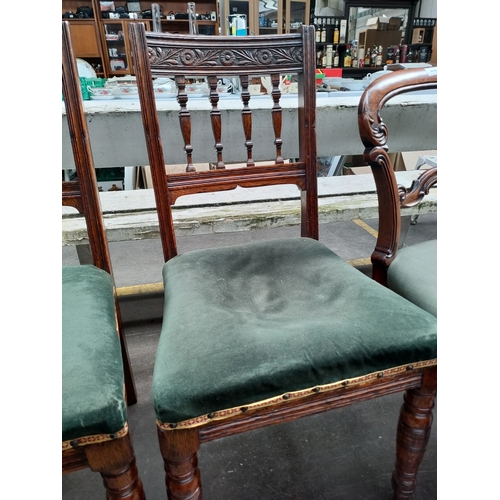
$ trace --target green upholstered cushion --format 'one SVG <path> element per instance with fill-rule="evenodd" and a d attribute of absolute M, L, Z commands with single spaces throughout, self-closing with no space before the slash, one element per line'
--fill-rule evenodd
<path fill-rule="evenodd" d="M 158 420 L 162 423 L 178 422 L 219 410 L 249 404 L 285 393 L 339 381 L 384 369 L 436 358 L 436 318 L 366 276 L 348 264 L 321 243 L 306 237 L 185 253 L 170 260 L 164 265 L 165 302 L 164 319 L 156 357 L 153 380 L 153 401 Z"/>
<path fill-rule="evenodd" d="M 118 432 L 126 425 L 126 405 L 124 397 L 124 376 L 119 338 L 117 330 L 112 278 L 107 272 L 89 265 L 63 267 L 62 274 L 62 440 L 65 441 L 96 434 L 108 434 Z"/>
<path fill-rule="evenodd" d="M 388 270 L 387 281 L 388 287 L 405 298 L 437 317 L 437 240 L 430 240 L 399 249 L 394 260 L 391 264 Z"/>

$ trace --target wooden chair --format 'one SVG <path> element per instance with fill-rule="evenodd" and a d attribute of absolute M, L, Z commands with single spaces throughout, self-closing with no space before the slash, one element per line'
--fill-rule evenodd
<path fill-rule="evenodd" d="M 383 107 L 387 101 L 397 95 L 417 90 L 437 88 L 437 70 L 433 68 L 397 71 L 377 79 L 364 92 L 360 100 L 358 111 L 358 122 L 361 139 L 365 147 L 364 160 L 371 166 L 377 187 L 379 207 L 379 227 L 376 247 L 372 255 L 373 271 L 373 278 L 437 317 L 437 240 L 431 240 L 398 249 L 401 231 L 401 207 L 410 207 L 419 204 L 429 192 L 429 189 L 437 183 L 437 167 L 426 169 L 413 183 L 409 189 L 397 185 L 387 146 L 388 128 L 382 117 Z"/>
<path fill-rule="evenodd" d="M 62 266 L 62 409 L 62 469 L 64 474 L 88 467 L 101 473 L 109 500 L 127 499 L 138 500 L 145 498 L 141 481 L 139 477 L 127 424 L 127 401 L 136 403 L 136 394 L 120 317 L 111 270 L 111 265 L 101 212 L 95 172 L 84 111 L 76 62 L 71 46 L 69 22 L 62 22 L 62 73 L 63 91 L 78 180 L 62 183 L 62 204 L 75 208 L 85 216 L 93 261 L 93 265 Z"/>
<path fill-rule="evenodd" d="M 272 36 L 208 37 L 146 32 L 143 24 L 131 22 L 130 37 L 149 160 L 151 168 L 165 260 L 163 271 L 165 298 L 163 324 L 157 350 L 152 389 L 160 447 L 165 467 L 168 499 L 201 499 L 202 488 L 196 453 L 203 442 L 313 414 L 398 391 L 407 390 L 400 419 L 396 468 L 393 479 L 396 498 L 409 498 L 415 487 L 415 477 L 429 436 L 436 385 L 436 318 L 356 270 L 319 242 L 316 157 L 315 72 L 314 27 L 304 25 L 298 33 Z M 301 193 L 301 236 L 177 254 L 171 206 L 180 195 L 279 184 L 296 184 Z M 224 168 L 222 114 L 218 106 L 217 79 L 235 76 L 241 81 L 242 127 L 239 140 L 246 167 Z M 195 172 L 193 162 L 208 154 L 192 147 L 190 100 L 185 90 L 186 78 L 206 77 L 210 90 L 207 109 L 215 146 L 213 170 Z M 272 89 L 267 108 L 269 130 L 258 134 L 275 144 L 275 158 L 261 166 L 254 166 L 252 131 L 252 100 L 247 87 L 254 75 L 271 75 Z M 172 128 L 161 135 L 154 94 L 153 77 L 175 77 L 183 144 L 179 143 Z M 283 122 L 289 115 L 281 107 L 280 75 L 296 75 L 298 82 L 298 120 L 294 120 L 298 138 L 281 136 Z M 186 173 L 167 175 L 168 152 L 177 147 L 184 147 L 187 158 Z M 287 163 L 284 150 L 297 140 L 300 157 Z M 239 135 L 232 127 L 230 137 Z M 162 138 L 168 142 L 163 150 Z"/>

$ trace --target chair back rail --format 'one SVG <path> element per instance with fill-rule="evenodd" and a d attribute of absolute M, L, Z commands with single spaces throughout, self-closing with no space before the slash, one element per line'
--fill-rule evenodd
<path fill-rule="evenodd" d="M 65 101 L 68 128 L 72 146 L 77 177 L 77 181 L 62 182 L 62 206 L 72 206 L 85 216 L 89 243 L 93 264 L 107 272 L 113 277 L 111 261 L 102 212 L 89 134 L 84 109 L 76 60 L 71 43 L 70 24 L 63 21 L 62 28 L 62 89 Z M 121 349 L 124 366 L 127 401 L 129 405 L 136 403 L 137 399 L 136 390 L 126 342 L 124 335 L 120 310 L 115 289 L 115 299 L 117 323 L 120 334 Z"/>
<path fill-rule="evenodd" d="M 414 206 L 419 203 L 437 181 L 437 167 L 426 171 L 415 181 L 409 189 L 397 185 L 392 163 L 389 157 L 387 142 L 389 134 L 388 128 L 382 117 L 382 110 L 387 101 L 398 95 L 414 91 L 437 88 L 437 68 L 418 68 L 398 71 L 377 79 L 367 87 L 360 99 L 358 110 L 358 124 L 360 136 L 365 148 L 363 155 L 365 162 L 371 166 L 376 185 L 379 207 L 379 225 L 377 243 L 371 258 L 373 265 L 373 278 L 385 285 L 387 284 L 387 269 L 396 256 L 401 230 L 401 207 Z"/>
<path fill-rule="evenodd" d="M 63 24 L 62 53 L 63 62 L 62 71 L 62 87 L 65 103 L 68 124 L 78 180 L 70 183 L 63 183 L 62 204 L 72 206 L 86 217 L 92 260 L 95 266 L 103 269 L 111 274 L 112 272 L 111 263 L 101 211 L 99 195 L 92 153 L 81 95 L 78 71 L 71 45 L 69 30 L 65 30 Z"/>
<path fill-rule="evenodd" d="M 222 36 L 214 37 L 193 36 L 146 32 L 143 23 L 131 23 L 129 29 L 145 134 L 162 236 L 165 261 L 177 254 L 170 207 L 180 195 L 233 189 L 238 186 L 251 187 L 278 184 L 296 184 L 302 193 L 302 235 L 318 239 L 316 149 L 316 114 L 314 28 L 305 25 L 300 33 L 278 36 L 248 36 L 243 39 Z M 153 78 L 172 77 L 176 82 L 180 129 L 187 162 L 185 173 L 166 175 L 169 148 L 175 147 L 174 141 L 163 147 L 154 94 Z M 244 168 L 227 168 L 223 158 L 224 145 L 222 141 L 223 126 L 217 87 L 220 78 L 239 78 L 242 104 L 241 114 L 242 118 L 241 143 Z M 214 142 L 214 170 L 195 172 L 194 161 L 202 154 L 206 159 L 207 151 L 195 152 L 192 142 L 192 117 L 189 108 L 190 98 L 186 89 L 188 79 L 206 78 L 209 90 L 207 99 L 210 105 L 209 116 Z M 269 76 L 272 84 L 270 118 L 276 157 L 263 166 L 255 166 L 251 98 L 248 88 L 251 78 L 256 76 Z M 299 158 L 286 162 L 283 156 L 283 141 L 281 134 L 284 113 L 281 104 L 282 95 L 280 89 L 281 75 L 298 75 L 298 124 Z"/>

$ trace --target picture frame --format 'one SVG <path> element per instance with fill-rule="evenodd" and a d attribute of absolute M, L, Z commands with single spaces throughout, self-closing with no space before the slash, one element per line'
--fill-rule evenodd
<path fill-rule="evenodd" d="M 114 1 L 106 1 L 102 0 L 98 3 L 100 3 L 100 6 L 101 12 L 110 12 L 115 11 L 115 6 Z"/>
<path fill-rule="evenodd" d="M 135 12 L 139 13 L 141 10 L 140 2 L 127 2 L 127 6 L 128 12 L 134 13 Z"/>

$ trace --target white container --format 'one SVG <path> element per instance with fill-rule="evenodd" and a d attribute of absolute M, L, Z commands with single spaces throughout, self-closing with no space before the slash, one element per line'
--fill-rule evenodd
<path fill-rule="evenodd" d="M 333 48 L 333 46 L 331 45 L 327 45 L 326 50 L 326 66 L 327 68 L 331 68 L 332 66 Z"/>

